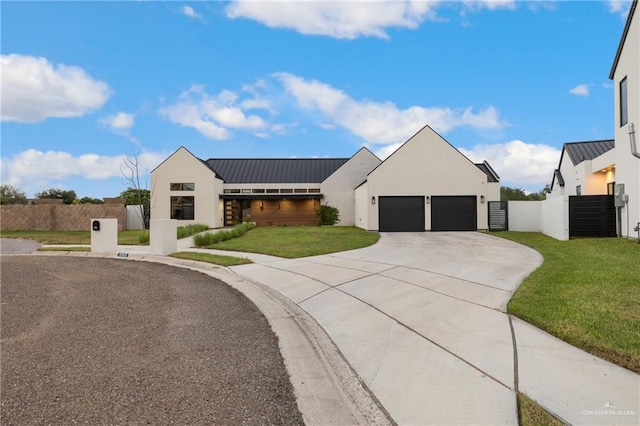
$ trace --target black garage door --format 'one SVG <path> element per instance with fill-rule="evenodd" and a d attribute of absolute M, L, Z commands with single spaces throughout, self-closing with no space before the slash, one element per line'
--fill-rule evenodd
<path fill-rule="evenodd" d="M 423 196 L 381 196 L 379 199 L 379 230 L 382 232 L 423 232 L 425 229 L 425 202 Z"/>
<path fill-rule="evenodd" d="M 431 196 L 431 231 L 477 231 L 476 200 L 476 196 Z"/>

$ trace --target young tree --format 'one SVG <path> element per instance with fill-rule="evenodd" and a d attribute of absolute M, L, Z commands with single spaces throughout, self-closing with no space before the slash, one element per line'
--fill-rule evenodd
<path fill-rule="evenodd" d="M 0 186 L 0 204 L 4 205 L 9 204 L 27 204 L 27 199 L 26 194 L 13 186 L 8 184 L 4 184 Z"/>
<path fill-rule="evenodd" d="M 75 190 L 65 190 L 58 188 L 49 188 L 51 189 L 44 190 L 35 194 L 35 197 L 39 199 L 62 199 L 64 204 L 72 204 L 77 197 Z"/>
<path fill-rule="evenodd" d="M 141 179 L 142 167 L 140 163 L 140 149 L 132 146 L 131 154 L 128 154 L 123 157 L 123 162 L 121 165 L 121 172 L 130 187 L 120 195 L 127 193 L 130 189 L 133 196 L 128 200 L 127 204 L 131 204 L 139 206 L 136 210 L 138 217 L 144 223 L 145 229 L 149 226 L 145 210 L 149 210 L 149 198 L 151 197 L 146 195 L 150 192 L 146 188 L 146 182 L 143 186 Z"/>

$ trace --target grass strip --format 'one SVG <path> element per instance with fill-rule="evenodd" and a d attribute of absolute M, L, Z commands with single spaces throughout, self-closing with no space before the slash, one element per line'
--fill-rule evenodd
<path fill-rule="evenodd" d="M 253 263 L 250 259 L 231 256 L 218 255 L 209 253 L 187 252 L 178 252 L 170 255 L 170 257 L 214 264 L 226 267 Z"/>
<path fill-rule="evenodd" d="M 90 252 L 92 248 L 88 247 L 66 246 L 68 247 L 41 247 L 36 250 L 39 251 L 50 251 L 71 252 Z"/>
<path fill-rule="evenodd" d="M 325 254 L 355 249 L 369 246 L 376 243 L 379 238 L 379 234 L 366 231 L 356 227 L 331 226 L 313 227 L 299 226 L 301 227 L 258 227 L 242 237 L 218 243 L 207 247 L 213 249 L 259 253 L 288 258 L 295 258 Z"/>
<path fill-rule="evenodd" d="M 521 283 L 508 305 L 508 312 L 577 347 L 640 374 L 640 315 L 638 309 L 640 305 L 640 246 L 635 241 L 618 238 L 589 238 L 559 241 L 539 233 L 501 232 L 493 234 L 528 246 L 540 252 L 544 258 L 544 263 Z"/>
<path fill-rule="evenodd" d="M 562 426 L 565 424 L 559 420 L 534 401 L 520 392 L 517 396 L 518 400 L 518 408 L 519 426 Z"/>

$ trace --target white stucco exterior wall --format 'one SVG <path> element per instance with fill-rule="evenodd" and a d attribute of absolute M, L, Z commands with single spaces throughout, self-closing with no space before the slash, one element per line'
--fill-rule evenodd
<path fill-rule="evenodd" d="M 540 224 L 541 228 L 541 232 L 556 239 L 563 241 L 569 240 L 569 229 L 568 206 L 568 196 L 554 197 L 540 202 L 541 208 L 541 220 Z"/>
<path fill-rule="evenodd" d="M 368 184 L 364 182 L 364 184 L 355 189 L 355 226 L 366 230 L 370 229 L 368 221 L 368 200 L 369 202 L 368 193 Z"/>
<path fill-rule="evenodd" d="M 356 204 L 355 199 L 354 189 L 366 180 L 367 174 L 380 164 L 381 160 L 372 153 L 367 148 L 362 148 L 344 164 L 322 182 L 320 186 L 323 197 L 322 203 L 330 206 L 335 207 L 339 210 L 339 221 L 338 225 L 345 226 L 353 226 L 356 222 L 355 208 Z"/>
<path fill-rule="evenodd" d="M 194 220 L 179 220 L 177 225 L 181 226 L 193 223 L 204 223 L 213 228 L 223 227 L 223 204 L 217 195 L 223 192 L 223 183 L 210 168 L 183 147 L 181 147 L 151 172 L 151 219 L 171 219 L 171 196 L 194 196 Z M 195 191 L 170 191 L 170 183 L 195 183 Z"/>
<path fill-rule="evenodd" d="M 431 196 L 446 195 L 477 196 L 477 229 L 488 229 L 488 214 L 487 203 L 480 203 L 480 195 L 489 200 L 487 176 L 472 162 L 429 127 L 425 127 L 415 135 L 368 175 L 367 193 L 365 199 L 370 201 L 371 197 L 390 196 Z M 368 230 L 379 230 L 378 205 L 367 204 Z M 425 230 L 431 230 L 431 215 L 430 208 L 425 208 Z"/>
<path fill-rule="evenodd" d="M 510 231 L 525 232 L 541 232 L 542 228 L 541 223 L 542 206 L 542 201 L 508 201 L 508 225 Z"/>
<path fill-rule="evenodd" d="M 636 132 L 636 139 L 640 144 L 640 15 L 640 11 L 636 9 L 631 19 L 630 24 L 613 76 L 615 114 L 614 119 L 616 154 L 616 183 L 624 184 L 626 193 L 629 197 L 629 201 L 626 207 L 622 209 L 622 215 L 621 232 L 623 236 L 634 236 L 633 228 L 640 220 L 640 159 L 633 156 L 631 152 L 629 129 L 629 123 L 634 123 Z M 620 82 L 627 77 L 628 111 L 628 123 L 623 125 L 620 119 Z M 629 217 L 629 222 L 627 222 L 627 213 Z"/>

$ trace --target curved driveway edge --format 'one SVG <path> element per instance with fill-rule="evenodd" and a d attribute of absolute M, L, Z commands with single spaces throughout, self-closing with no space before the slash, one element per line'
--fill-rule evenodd
<path fill-rule="evenodd" d="M 275 260 L 233 267 L 234 271 L 277 290 L 303 308 L 323 327 L 364 382 L 398 424 L 517 424 L 516 372 L 519 368 L 520 389 L 560 418 L 572 424 L 637 424 L 640 407 L 640 381 L 638 375 L 604 362 L 548 335 L 522 321 L 514 321 L 513 333 L 505 307 L 518 285 L 542 263 L 542 256 L 534 250 L 510 241 L 477 232 L 383 234 L 376 245 L 352 251 L 292 260 Z M 609 403 L 630 415 L 600 415 L 597 411 Z M 580 383 L 586 386 L 578 389 L 571 383 Z"/>
<path fill-rule="evenodd" d="M 5 238 L 0 238 L 0 254 L 27 254 L 36 251 L 42 245 L 34 241 L 21 239 Z"/>

